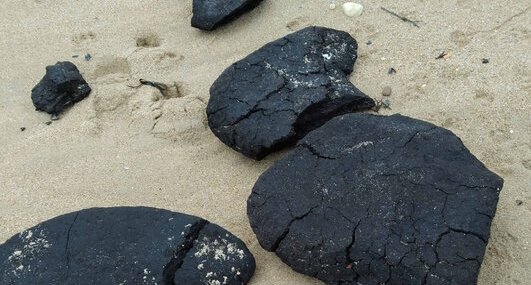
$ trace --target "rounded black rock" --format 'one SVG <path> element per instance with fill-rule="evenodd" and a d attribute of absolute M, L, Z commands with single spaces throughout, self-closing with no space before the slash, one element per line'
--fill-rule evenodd
<path fill-rule="evenodd" d="M 478 161 L 452 132 L 425 122 L 398 115 L 386 117 L 363 114 L 351 114 L 335 118 L 306 136 L 291 153 L 276 163 L 259 178 L 248 200 L 248 214 L 251 225 L 260 243 L 266 250 L 273 251 L 294 270 L 320 279 L 328 284 L 374 285 L 379 284 L 439 284 L 466 285 L 475 284 L 484 253 L 503 180 Z"/>
<path fill-rule="evenodd" d="M 204 30 L 210 31 L 215 29 L 219 26 L 229 22 L 240 16 L 242 14 L 258 6 L 262 0 L 193 0 L 193 16 L 191 22 L 192 27 Z"/>
<path fill-rule="evenodd" d="M 255 260 L 243 242 L 224 229 L 198 217 L 158 209 L 138 207 L 120 207 L 118 208 L 93 208 L 60 216 L 44 222 L 13 237 L 0 246 L 0 284 L 13 285 L 37 285 L 60 284 L 64 285 L 93 284 L 109 285 L 124 284 L 176 285 L 225 284 L 235 285 L 247 284 L 255 270 Z"/>
<path fill-rule="evenodd" d="M 335 116 L 350 112 L 372 108 L 375 102 L 355 87 L 348 79 L 357 58 L 357 42 L 346 32 L 320 27 L 308 27 L 266 45 L 226 69 L 214 83 L 210 90 L 210 99 L 207 107 L 208 123 L 214 134 L 224 143 L 240 153 L 255 159 L 260 159 L 273 152 L 288 145 L 295 144 L 297 140 Z"/>

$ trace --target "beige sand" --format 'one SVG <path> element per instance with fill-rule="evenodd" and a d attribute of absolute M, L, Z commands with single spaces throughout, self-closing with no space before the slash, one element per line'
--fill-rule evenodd
<path fill-rule="evenodd" d="M 262 250 L 256 241 L 246 218 L 246 199 L 257 177 L 283 154 L 279 154 L 260 162 L 250 160 L 232 151 L 218 141 L 206 127 L 204 111 L 210 85 L 228 65 L 266 43 L 304 26 L 321 25 L 349 31 L 360 43 L 360 57 L 351 79 L 359 88 L 379 100 L 383 86 L 393 87 L 392 110 L 383 110 L 384 114 L 400 113 L 426 120 L 450 129 L 460 136 L 475 155 L 505 180 L 479 284 L 528 284 L 531 279 L 531 163 L 530 34 L 530 0 L 364 1 L 365 11 L 360 18 L 346 18 L 340 8 L 331 11 L 327 0 L 267 0 L 257 9 L 231 24 L 211 33 L 201 32 L 190 27 L 191 1 L 161 0 L 80 1 L 64 0 L 3 0 L 0 15 L 0 192 L 0 242 L 23 229 L 60 214 L 94 206 L 144 205 L 199 215 L 227 228 L 245 241 L 256 256 L 258 267 L 252 284 L 322 284 L 292 271 L 273 254 Z M 59 60 L 73 60 L 95 90 L 91 95 L 48 127 L 48 114 L 34 112 L 29 92 L 44 74 L 44 67 Z M 178 84 L 182 97 L 156 101 L 157 91 L 149 87 L 133 89 L 126 87 L 140 78 Z M 422 22 L 420 30 L 379 10 L 381 5 Z M 446 59 L 434 60 L 443 51 L 449 51 Z M 386 73 L 393 66 L 398 72 L 392 77 Z M 87 63 L 83 57 L 89 52 L 94 58 Z M 481 64 L 481 58 L 490 58 L 490 64 Z M 156 46 L 136 48 L 138 37 L 139 44 Z"/>

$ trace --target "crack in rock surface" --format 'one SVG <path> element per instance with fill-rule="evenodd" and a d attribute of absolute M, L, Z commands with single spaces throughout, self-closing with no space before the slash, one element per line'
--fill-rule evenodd
<path fill-rule="evenodd" d="M 419 120 L 397 115 L 387 117 L 364 114 L 347 114 L 333 119 L 307 135 L 290 154 L 277 162 L 258 179 L 248 200 L 248 214 L 252 228 L 263 248 L 274 252 L 295 271 L 318 278 L 328 284 L 376 285 L 381 284 L 441 284 L 464 285 L 475 284 L 490 234 L 491 221 L 495 214 L 503 180 L 488 169 L 468 151 L 459 138 L 450 131 Z"/>
<path fill-rule="evenodd" d="M 83 284 L 100 284 L 104 285 L 129 284 L 163 285 L 186 284 L 196 285 L 205 284 L 219 284 L 238 285 L 247 284 L 255 270 L 255 259 L 242 241 L 224 229 L 201 218 L 159 209 L 138 207 L 120 207 L 118 208 L 93 208 L 60 216 L 44 222 L 13 237 L 0 246 L 0 284 L 18 285 L 35 284 L 62 284 L 66 285 Z"/>
<path fill-rule="evenodd" d="M 348 79 L 357 58 L 357 42 L 346 32 L 320 27 L 309 27 L 279 39 L 268 44 L 226 69 L 214 83 L 210 90 L 210 98 L 207 108 L 208 122 L 212 131 L 221 141 L 235 150 L 254 159 L 260 159 L 272 152 L 294 143 L 312 130 L 316 129 L 335 116 L 356 111 L 368 109 L 374 107 L 374 101 L 355 87 Z"/>
<path fill-rule="evenodd" d="M 258 6 L 262 0 L 193 0 L 193 15 L 191 23 L 193 27 L 204 30 L 214 30 L 219 26 L 229 22 L 240 16 L 242 14 Z"/>

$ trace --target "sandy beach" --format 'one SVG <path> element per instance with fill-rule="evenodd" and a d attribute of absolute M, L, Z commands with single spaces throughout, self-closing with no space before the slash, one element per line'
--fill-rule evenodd
<path fill-rule="evenodd" d="M 246 158 L 221 143 L 208 129 L 205 112 L 210 86 L 226 67 L 267 43 L 306 26 L 317 25 L 348 31 L 359 43 L 359 58 L 350 79 L 356 86 L 374 99 L 382 99 L 382 88 L 391 86 L 390 109 L 381 109 L 380 114 L 401 114 L 425 120 L 453 131 L 479 160 L 505 180 L 478 284 L 483 285 L 529 284 L 531 257 L 531 59 L 531 4 L 531 0 L 359 1 L 366 8 L 360 17 L 346 17 L 339 8 L 331 11 L 327 0 L 266 0 L 257 8 L 239 19 L 212 32 L 203 32 L 191 27 L 192 1 L 157 0 L 85 1 L 59 0 L 3 1 L 0 16 L 0 128 L 0 244 L 17 233 L 40 222 L 65 213 L 92 207 L 128 206 L 148 206 L 200 216 L 222 226 L 242 239 L 255 256 L 258 265 L 252 285 L 305 285 L 322 283 L 294 272 L 274 255 L 261 249 L 249 225 L 246 213 L 246 200 L 259 175 L 287 152 L 281 152 L 258 162 Z M 62 114 L 60 119 L 49 124 L 50 115 L 35 111 L 30 96 L 32 87 L 44 76 L 45 66 L 66 60 L 74 62 L 93 89 L 89 97 Z M 157 90 L 148 86 L 129 88 L 141 78 L 175 85 L 171 98 L 160 98 Z M 418 28 L 383 11 L 382 6 L 421 23 Z M 387 74 L 394 67 L 396 74 Z"/>

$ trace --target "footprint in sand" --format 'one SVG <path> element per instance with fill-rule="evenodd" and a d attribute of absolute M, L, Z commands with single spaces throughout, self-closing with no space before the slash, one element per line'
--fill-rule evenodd
<path fill-rule="evenodd" d="M 94 60 L 95 65 L 92 66 L 92 70 L 88 72 L 88 77 L 93 83 L 94 81 L 93 88 L 92 100 L 95 112 L 97 117 L 100 117 L 102 113 L 113 111 L 126 104 L 133 91 L 124 84 L 124 81 L 131 77 L 131 67 L 129 61 L 123 57 L 116 57 L 104 56 Z"/>
<path fill-rule="evenodd" d="M 146 48 L 153 48 L 158 47 L 161 45 L 161 41 L 160 37 L 156 34 L 155 33 L 145 32 L 146 33 L 142 33 L 135 38 L 137 47 Z"/>
<path fill-rule="evenodd" d="M 522 165 L 523 165 L 525 169 L 530 170 L 531 170 L 531 159 L 526 159 L 522 160 Z"/>
<path fill-rule="evenodd" d="M 480 89 L 476 89 L 475 92 L 475 98 L 477 99 L 481 99 L 486 100 L 490 102 L 493 102 L 494 100 L 494 95 L 487 91 L 488 90 Z"/>
<path fill-rule="evenodd" d="M 207 124 L 205 110 L 206 105 L 204 100 L 196 96 L 189 96 L 192 92 L 184 82 L 178 81 L 179 73 L 174 68 L 184 58 L 174 52 L 158 48 L 154 49 L 142 48 L 125 57 L 97 57 L 93 62 L 93 67 L 88 73 L 89 78 L 95 83 L 92 97 L 93 109 L 95 113 L 94 119 L 101 125 L 115 125 L 117 118 L 125 119 L 131 133 L 136 135 L 149 134 L 162 139 L 173 141 L 196 143 L 207 133 Z M 142 37 L 141 47 L 153 46 L 156 41 L 152 37 Z M 144 78 L 140 83 L 139 78 Z"/>
<path fill-rule="evenodd" d="M 123 57 L 102 57 L 98 62 L 92 74 L 93 78 L 101 78 L 113 74 L 120 74 L 128 76 L 131 72 L 131 68 L 129 63 L 127 59 Z"/>
<path fill-rule="evenodd" d="M 169 140 L 173 142 L 178 141 L 183 142 L 187 142 L 196 144 L 207 131 L 207 121 L 205 112 L 206 104 L 202 98 L 189 96 L 178 99 L 168 100 L 160 107 L 160 115 L 155 118 L 151 131 L 152 134 L 156 137 Z"/>
<path fill-rule="evenodd" d="M 464 47 L 470 43 L 470 38 L 464 32 L 457 30 L 450 34 L 450 38 L 452 42 L 453 42 L 458 45 L 457 46 L 461 48 Z"/>
<path fill-rule="evenodd" d="M 80 45 L 86 42 L 90 42 L 95 41 L 97 37 L 95 33 L 91 31 L 90 31 L 78 34 L 72 36 L 72 43 L 76 45 Z"/>
<path fill-rule="evenodd" d="M 286 24 L 286 28 L 288 28 L 288 30 L 293 31 L 298 30 L 304 27 L 310 26 L 312 22 L 311 22 L 309 18 L 305 17 L 297 17 L 290 21 Z"/>

